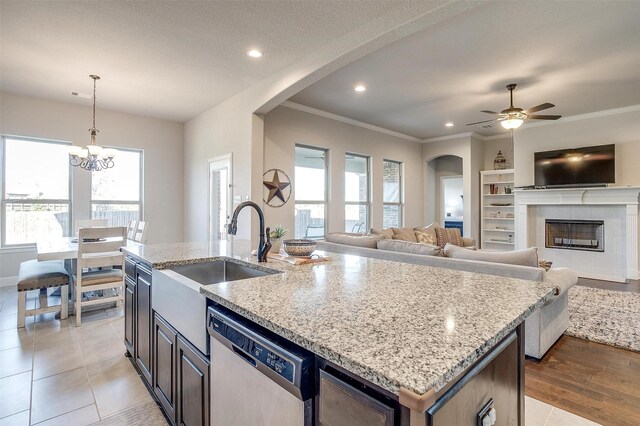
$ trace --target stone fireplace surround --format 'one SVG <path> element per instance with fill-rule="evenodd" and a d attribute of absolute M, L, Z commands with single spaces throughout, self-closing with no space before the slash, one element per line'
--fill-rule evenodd
<path fill-rule="evenodd" d="M 638 211 L 640 187 L 604 187 L 602 188 L 568 188 L 525 190 L 519 189 L 515 191 L 516 231 L 515 248 L 520 249 L 537 246 L 540 257 L 554 262 L 554 266 L 562 266 L 572 268 L 582 277 L 624 282 L 627 279 L 639 279 L 638 260 L 639 253 L 638 242 Z M 545 219 L 570 219 L 582 220 L 586 219 L 603 220 L 605 224 L 605 252 L 593 252 L 546 248 L 544 243 Z"/>

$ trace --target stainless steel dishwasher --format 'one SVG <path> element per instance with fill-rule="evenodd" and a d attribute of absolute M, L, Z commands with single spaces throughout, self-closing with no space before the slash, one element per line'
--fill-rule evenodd
<path fill-rule="evenodd" d="M 207 326 L 210 337 L 211 362 L 210 399 L 211 426 L 311 426 L 313 415 L 314 371 L 314 358 L 313 354 L 283 339 L 221 306 L 217 305 L 208 308 Z"/>

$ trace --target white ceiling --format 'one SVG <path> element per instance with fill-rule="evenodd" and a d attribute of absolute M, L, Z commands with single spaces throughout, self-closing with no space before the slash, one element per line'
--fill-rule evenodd
<path fill-rule="evenodd" d="M 497 122 L 489 129 L 464 124 L 492 118 L 480 110 L 500 111 L 509 105 L 506 83 L 519 83 L 514 93 L 514 105 L 526 108 L 546 102 L 554 103 L 556 107 L 539 113 L 569 116 L 640 104 L 640 1 L 603 1 L 581 2 L 541 1 L 495 1 L 473 9 L 450 20 L 401 40 L 348 65 L 293 96 L 291 101 L 422 139 L 472 131 L 488 136 L 506 132 Z M 352 90 L 356 83 L 363 83 L 369 88 L 365 93 L 357 94 Z M 449 120 L 456 125 L 450 129 L 443 126 Z"/>
<path fill-rule="evenodd" d="M 383 1 L 228 1 L 4 1 L 0 1 L 0 89 L 10 92 L 89 105 L 91 101 L 70 96 L 71 90 L 90 94 L 93 87 L 89 74 L 98 74 L 103 78 L 97 83 L 98 107 L 151 116 L 183 122 L 275 73 L 361 25 L 407 2 Z M 244 52 L 253 47 L 263 50 L 265 56 L 258 60 L 250 59 Z"/>

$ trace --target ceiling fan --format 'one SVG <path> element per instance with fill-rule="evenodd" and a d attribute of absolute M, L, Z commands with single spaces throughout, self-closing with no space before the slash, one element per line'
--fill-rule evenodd
<path fill-rule="evenodd" d="M 548 120 L 556 120 L 560 118 L 560 115 L 535 115 L 533 113 L 554 107 L 556 105 L 549 103 L 544 103 L 524 110 L 513 106 L 513 92 L 516 86 L 516 83 L 510 83 L 506 87 L 510 94 L 510 106 L 500 112 L 484 110 L 482 112 L 490 114 L 499 115 L 497 119 L 486 120 L 467 124 L 467 126 L 490 122 L 493 121 L 500 121 L 502 126 L 506 129 L 518 129 L 525 119 Z"/>

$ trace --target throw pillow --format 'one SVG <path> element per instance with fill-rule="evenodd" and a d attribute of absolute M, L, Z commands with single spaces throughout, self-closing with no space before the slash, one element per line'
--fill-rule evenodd
<path fill-rule="evenodd" d="M 446 257 L 470 260 L 526 266 L 533 267 L 538 267 L 538 260 L 537 249 L 536 247 L 510 252 L 495 252 L 479 250 L 475 251 L 449 244 L 444 247 L 444 256 Z"/>
<path fill-rule="evenodd" d="M 441 250 L 439 246 L 404 241 L 396 239 L 394 240 L 382 239 L 377 242 L 378 249 L 382 250 L 423 255 L 434 256 L 441 256 Z"/>
<path fill-rule="evenodd" d="M 430 233 L 425 232 L 418 230 L 420 228 L 414 228 L 416 237 L 418 243 L 437 245 L 437 240 L 436 236 Z"/>
<path fill-rule="evenodd" d="M 539 266 L 547 271 L 551 268 L 553 262 L 547 260 L 541 259 L 539 259 Z"/>
<path fill-rule="evenodd" d="M 397 240 L 401 240 L 411 242 L 417 242 L 417 239 L 414 230 L 411 228 L 391 228 L 393 231 L 393 239 Z"/>
<path fill-rule="evenodd" d="M 369 234 L 372 235 L 376 235 L 381 236 L 386 239 L 392 239 L 394 234 L 393 230 L 390 228 L 385 228 L 377 229 L 371 228 Z"/>
<path fill-rule="evenodd" d="M 437 241 L 437 245 L 444 248 L 447 243 L 452 244 L 456 246 L 463 247 L 464 245 L 459 229 L 455 228 L 437 228 L 435 229 Z"/>

